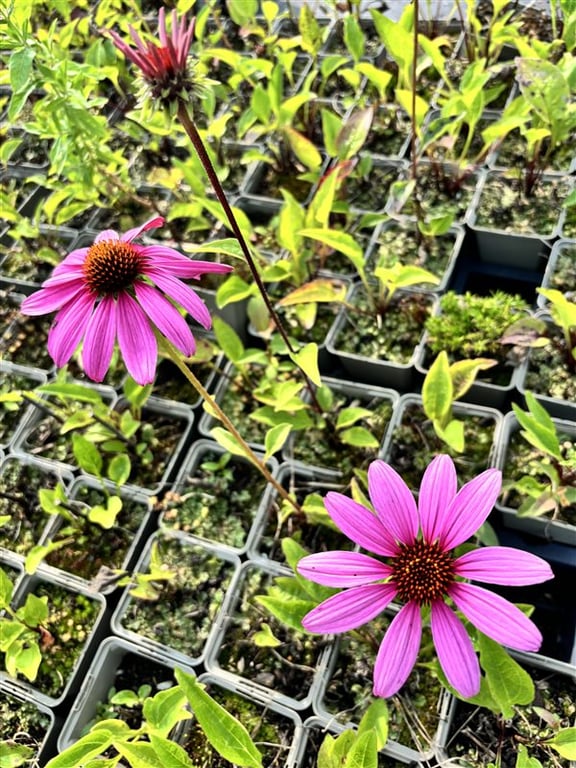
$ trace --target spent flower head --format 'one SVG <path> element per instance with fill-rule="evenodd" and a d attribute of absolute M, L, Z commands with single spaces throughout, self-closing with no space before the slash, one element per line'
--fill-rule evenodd
<path fill-rule="evenodd" d="M 374 668 L 374 695 L 384 697 L 392 696 L 404 684 L 416 662 L 422 635 L 422 608 L 429 609 L 432 636 L 441 666 L 450 685 L 466 698 L 476 695 L 480 688 L 480 668 L 473 644 L 463 624 L 453 609 L 459 610 L 477 629 L 497 642 L 514 649 L 537 651 L 543 641 L 539 630 L 520 609 L 497 594 L 467 581 L 471 580 L 503 585 L 524 585 L 542 582 L 554 577 L 550 565 L 535 555 L 509 547 L 493 546 L 475 549 L 458 556 L 452 551 L 473 535 L 487 518 L 500 492 L 502 475 L 495 469 L 488 469 L 458 490 L 456 471 L 450 456 L 440 455 L 431 462 L 423 475 L 417 505 L 409 488 L 393 468 L 381 460 L 373 461 L 368 470 L 369 494 L 376 513 L 340 493 L 329 492 L 324 500 L 333 522 L 354 542 L 384 559 L 377 559 L 358 552 L 324 552 L 304 557 L 298 564 L 299 574 L 324 586 L 346 588 L 321 603 L 304 617 L 302 624 L 308 631 L 320 633 L 339 633 L 357 628 L 376 617 L 395 599 L 404 604 L 392 621 L 380 645 Z"/>
<path fill-rule="evenodd" d="M 211 327 L 211 317 L 203 301 L 180 278 L 196 279 L 206 273 L 228 273 L 232 268 L 227 265 L 190 259 L 164 244 L 140 245 L 133 242 L 142 232 L 162 226 L 165 219 L 156 217 L 120 236 L 113 230 L 102 230 L 91 246 L 74 250 L 54 269 L 51 277 L 44 282 L 41 289 L 24 300 L 20 309 L 24 314 L 37 315 L 58 311 L 48 337 L 48 351 L 58 367 L 66 364 L 83 338 L 82 362 L 86 373 L 93 381 L 102 381 L 109 367 L 116 338 L 128 371 L 138 384 L 146 385 L 154 380 L 157 357 L 156 329 L 187 357 L 195 352 L 195 341 L 191 330 L 181 313 L 172 302 L 179 304 L 204 328 Z"/>
<path fill-rule="evenodd" d="M 143 98 L 150 97 L 153 105 L 159 103 L 170 111 L 174 111 L 177 104 L 181 101 L 190 103 L 195 96 L 199 96 L 210 81 L 195 71 L 197 63 L 189 54 L 194 32 L 195 18 L 188 22 L 184 15 L 179 21 L 176 9 L 171 12 L 171 32 L 167 29 L 165 9 L 161 7 L 158 18 L 158 40 L 144 42 L 136 30 L 129 24 L 129 30 L 133 45 L 125 41 L 114 30 L 107 30 L 117 48 L 133 63 L 139 68 L 144 81 Z"/>

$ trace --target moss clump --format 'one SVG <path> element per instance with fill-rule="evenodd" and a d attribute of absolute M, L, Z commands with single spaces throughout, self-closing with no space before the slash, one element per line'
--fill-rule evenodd
<path fill-rule="evenodd" d="M 503 361 L 506 349 L 500 341 L 506 329 L 523 314 L 527 315 L 530 309 L 527 303 L 519 296 L 497 291 L 489 296 L 478 296 L 469 292 L 461 295 L 451 291 L 443 296 L 440 303 L 440 314 L 428 318 L 426 325 L 429 337 L 427 342 L 433 353 L 437 354 L 444 349 L 458 358 L 491 357 Z"/>

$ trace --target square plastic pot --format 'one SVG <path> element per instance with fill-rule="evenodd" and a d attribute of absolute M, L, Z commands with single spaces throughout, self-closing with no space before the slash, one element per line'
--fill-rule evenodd
<path fill-rule="evenodd" d="M 189 674 L 194 674 L 192 669 L 175 660 L 168 654 L 160 654 L 137 646 L 122 638 L 110 636 L 99 645 L 84 678 L 82 686 L 73 702 L 68 715 L 62 727 L 58 740 L 58 752 L 64 751 L 80 738 L 95 720 L 99 703 L 107 701 L 110 689 L 118 687 L 115 681 L 118 673 L 130 655 L 138 661 L 142 675 L 153 688 L 151 695 L 176 684 L 173 672 L 176 667 L 181 668 Z"/>
<path fill-rule="evenodd" d="M 213 542 L 240 555 L 250 549 L 257 534 L 257 523 L 262 515 L 261 508 L 267 508 L 272 491 L 272 487 L 252 464 L 244 457 L 231 455 L 214 440 L 200 439 L 195 442 L 185 459 L 171 488 L 164 496 L 158 507 L 162 509 L 159 519 L 160 528 L 166 531 L 180 531 L 192 537 Z M 232 474 L 233 490 L 220 489 L 219 478 L 226 479 L 227 474 Z M 266 462 L 268 470 L 275 474 L 279 464 L 273 457 Z M 208 461 L 216 466 L 202 468 L 203 463 Z M 196 505 L 188 511 L 188 503 Z M 221 462 L 227 456 L 226 464 Z"/>
<path fill-rule="evenodd" d="M 132 586 L 127 586 L 112 616 L 111 629 L 119 636 L 148 651 L 159 654 L 169 653 L 176 663 L 188 666 L 200 664 L 216 641 L 221 613 L 226 611 L 229 599 L 229 587 L 240 566 L 238 554 L 217 545 L 174 532 L 161 531 L 151 536 L 143 550 L 133 573 L 149 574 L 151 558 L 157 551 L 165 571 L 176 572 L 176 577 L 169 580 L 163 594 L 160 584 L 157 599 L 141 599 L 130 594 Z M 182 617 L 182 623 L 176 622 L 176 605 Z M 166 596 L 166 589 L 170 589 L 173 584 L 173 592 Z"/>
<path fill-rule="evenodd" d="M 85 609 L 88 603 L 92 603 L 93 617 L 91 625 L 83 624 L 81 628 L 85 631 L 86 636 L 83 643 L 76 647 L 68 636 L 71 628 L 67 626 L 58 635 L 58 627 L 53 628 L 52 646 L 45 641 L 44 657 L 53 653 L 54 643 L 58 647 L 65 646 L 71 656 L 75 656 L 71 664 L 67 679 L 62 679 L 62 672 L 58 669 L 58 675 L 61 679 L 58 691 L 51 695 L 41 688 L 45 663 L 41 663 L 37 680 L 31 683 L 20 677 L 14 679 L 4 671 L 0 671 L 0 683 L 8 690 L 24 692 L 24 695 L 33 696 L 35 700 L 48 707 L 56 707 L 75 694 L 82 682 L 85 671 L 89 664 L 95 649 L 100 642 L 105 631 L 106 603 L 104 596 L 92 591 L 80 589 L 77 584 L 63 576 L 58 577 L 45 571 L 40 567 L 34 575 L 23 578 L 18 584 L 12 601 L 13 607 L 17 608 L 24 604 L 28 594 L 36 594 L 40 591 L 45 592 L 49 595 L 51 590 L 63 590 L 81 599 Z M 51 602 L 48 598 L 49 615 L 47 631 L 51 632 L 50 618 Z M 82 619 L 86 623 L 86 614 Z"/>

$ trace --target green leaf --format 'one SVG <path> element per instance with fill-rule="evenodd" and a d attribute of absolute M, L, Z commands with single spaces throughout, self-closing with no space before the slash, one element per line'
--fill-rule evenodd
<path fill-rule="evenodd" d="M 39 597 L 32 593 L 29 593 L 23 607 L 19 608 L 17 612 L 20 619 L 29 627 L 36 627 L 41 625 L 47 621 L 49 613 L 47 596 Z"/>
<path fill-rule="evenodd" d="M 261 623 L 261 629 L 252 635 L 252 641 L 259 647 L 279 647 L 282 643 L 274 635 L 270 627 L 267 623 Z"/>
<path fill-rule="evenodd" d="M 348 257 L 354 265 L 363 268 L 364 264 L 364 253 L 362 248 L 351 234 L 337 230 L 317 228 L 303 228 L 298 234 L 321 242 Z"/>
<path fill-rule="evenodd" d="M 488 687 L 504 718 L 511 718 L 514 714 L 514 706 L 530 704 L 534 698 L 534 684 L 529 673 L 520 666 L 506 651 L 501 645 L 479 632 L 478 637 L 478 646 L 480 653 L 480 662 L 486 676 Z"/>
<path fill-rule="evenodd" d="M 245 350 L 242 341 L 238 335 L 230 325 L 216 315 L 213 319 L 213 329 L 219 346 L 231 362 L 236 363 L 243 355 Z"/>
<path fill-rule="evenodd" d="M 346 768 L 377 768 L 378 764 L 377 741 L 377 737 L 374 730 L 370 730 L 360 734 L 359 732 L 355 741 L 349 750 L 346 762 Z"/>
<path fill-rule="evenodd" d="M 432 364 L 425 378 L 422 388 L 422 397 L 424 412 L 430 420 L 442 426 L 446 426 L 450 418 L 453 400 L 453 386 L 448 357 L 444 349 L 438 355 Z"/>
<path fill-rule="evenodd" d="M 229 432 L 225 428 L 215 427 L 209 431 L 213 438 L 223 447 L 232 454 L 239 456 L 243 456 L 249 459 L 251 459 L 244 445 L 240 442 Z"/>
<path fill-rule="evenodd" d="M 342 443 L 356 447 L 367 448 L 378 448 L 380 444 L 379 442 L 369 430 L 361 426 L 353 426 L 353 427 L 346 429 L 339 433 L 339 437 Z"/>
<path fill-rule="evenodd" d="M 122 486 L 127 482 L 131 472 L 131 461 L 129 457 L 126 453 L 114 455 L 108 464 L 107 473 L 108 478 L 118 486 Z"/>
<path fill-rule="evenodd" d="M 67 400 L 97 404 L 103 402 L 101 394 L 95 390 L 81 384 L 54 382 L 55 383 L 46 384 L 39 386 L 36 391 L 57 396 Z"/>
<path fill-rule="evenodd" d="M 37 749 L 17 743 L 12 740 L 9 741 L 0 741 L 0 768 L 20 768 L 20 766 L 31 765 L 35 756 Z"/>
<path fill-rule="evenodd" d="M 100 477 L 102 469 L 102 457 L 96 446 L 83 436 L 77 433 L 73 433 L 72 438 L 74 456 L 80 468 L 85 472 L 90 474 L 94 474 Z"/>
<path fill-rule="evenodd" d="M 285 126 L 283 130 L 287 138 L 291 148 L 295 155 L 306 168 L 313 171 L 319 169 L 322 163 L 322 156 L 317 148 L 310 139 L 300 133 L 290 126 Z"/>
<path fill-rule="evenodd" d="M 49 554 L 62 548 L 70 544 L 73 539 L 69 537 L 58 541 L 51 541 L 45 545 L 35 545 L 27 553 L 24 565 L 26 573 L 30 575 L 35 573 L 38 567 Z"/>
<path fill-rule="evenodd" d="M 546 743 L 550 746 L 562 757 L 569 760 L 576 760 L 576 727 L 562 728 Z"/>
<path fill-rule="evenodd" d="M 218 288 L 216 294 L 216 305 L 220 310 L 230 304 L 246 299 L 254 293 L 254 286 L 248 283 L 237 275 L 231 274 L 226 279 Z M 218 315 L 214 315 L 213 320 L 220 319 Z"/>
<path fill-rule="evenodd" d="M 208 741 L 221 756 L 233 763 L 248 768 L 262 768 L 262 756 L 244 726 L 215 701 L 209 695 L 198 683 L 194 677 L 179 669 L 175 669 L 175 676 L 183 691 Z"/>
<path fill-rule="evenodd" d="M 265 440 L 265 460 L 267 460 L 274 454 L 282 449 L 292 429 L 292 425 L 289 423 L 282 423 L 273 427 L 266 433 Z"/>
<path fill-rule="evenodd" d="M 80 765 L 84 765 L 90 758 L 103 754 L 112 744 L 112 739 L 110 733 L 103 729 L 101 730 L 93 731 L 82 737 L 76 742 L 51 760 L 46 764 L 46 768 L 76 768 Z"/>
<path fill-rule="evenodd" d="M 6 667 L 10 672 L 12 665 L 31 682 L 35 681 L 42 660 L 42 656 L 39 647 L 34 643 L 30 643 L 17 649 L 12 646 L 7 650 L 6 657 Z M 13 648 L 16 652 L 15 659 L 12 655 Z"/>
<path fill-rule="evenodd" d="M 299 632 L 306 632 L 302 626 L 302 620 L 307 613 L 315 606 L 309 599 L 305 599 L 292 596 L 281 590 L 276 590 L 274 594 L 258 595 L 254 598 L 255 602 L 263 606 L 276 618 L 288 627 Z M 274 588 L 270 588 L 268 592 L 273 592 Z"/>
<path fill-rule="evenodd" d="M 11 601 L 13 593 L 13 585 L 6 572 L 0 567 L 0 607 L 4 607 L 9 605 Z"/>
<path fill-rule="evenodd" d="M 459 399 L 467 392 L 474 382 L 479 372 L 483 370 L 487 370 L 496 365 L 498 361 L 485 358 L 471 359 L 456 361 L 450 365 L 450 375 L 452 379 L 453 391 L 453 400 Z"/>
<path fill-rule="evenodd" d="M 10 84 L 13 91 L 17 94 L 30 84 L 30 80 L 32 72 L 32 66 L 36 52 L 32 46 L 26 46 L 26 47 L 12 53 L 9 58 L 9 62 Z"/>
<path fill-rule="evenodd" d="M 542 768 L 542 765 L 538 759 L 530 756 L 526 747 L 524 744 L 518 744 L 518 752 L 516 764 L 515 768 Z"/>
<path fill-rule="evenodd" d="M 112 496 L 107 499 L 106 505 L 96 505 L 91 508 L 88 515 L 89 521 L 98 525 L 105 529 L 110 529 L 115 525 L 116 519 L 122 508 L 122 499 L 117 496 Z"/>
<path fill-rule="evenodd" d="M 150 741 L 153 749 L 163 766 L 173 768 L 194 768 L 194 764 L 184 749 L 178 744 L 166 738 L 160 737 L 154 734 L 150 734 Z"/>
<path fill-rule="evenodd" d="M 278 305 L 283 307 L 311 303 L 325 303 L 344 302 L 347 290 L 346 286 L 340 281 L 328 278 L 317 278 L 287 293 L 283 298 L 278 301 Z"/>
<path fill-rule="evenodd" d="M 370 704 L 364 715 L 363 715 L 358 728 L 358 734 L 361 735 L 370 730 L 375 731 L 377 744 L 376 745 L 377 750 L 383 749 L 387 743 L 388 737 L 389 707 L 385 699 L 376 698 Z"/>
<path fill-rule="evenodd" d="M 176 685 L 168 689 L 160 691 L 151 698 L 146 698 L 143 705 L 143 713 L 150 729 L 158 736 L 167 736 L 175 725 L 182 720 L 190 718 L 190 713 L 185 709 L 186 699 L 183 691 Z"/>
<path fill-rule="evenodd" d="M 355 407 L 348 407 L 344 408 L 339 412 L 336 425 L 336 429 L 342 429 L 350 426 L 362 419 L 369 418 L 373 412 L 366 408 L 354 406 Z"/>
<path fill-rule="evenodd" d="M 140 742 L 119 741 L 114 739 L 113 744 L 114 748 L 126 759 L 133 768 L 166 768 L 166 764 L 163 761 L 157 754 L 151 744 Z"/>
<path fill-rule="evenodd" d="M 559 441 L 554 424 L 549 414 L 537 401 L 530 391 L 525 396 L 530 413 L 523 411 L 516 403 L 512 404 L 513 410 L 520 425 L 523 429 L 522 434 L 528 442 L 544 454 L 558 459 L 562 458 Z"/>
<path fill-rule="evenodd" d="M 318 386 L 321 384 L 321 379 L 318 364 L 318 345 L 314 342 L 307 344 L 295 353 L 289 353 L 292 360 L 301 368 L 312 383 Z"/>
<path fill-rule="evenodd" d="M 336 139 L 336 146 L 339 160 L 347 160 L 352 158 L 358 154 L 364 145 L 368 136 L 374 116 L 374 107 L 370 106 L 353 112 L 343 125 Z"/>
<path fill-rule="evenodd" d="M 465 447 L 465 440 L 464 423 L 456 419 L 452 419 L 447 424 L 443 425 L 438 422 L 433 422 L 434 429 L 439 438 L 455 451 L 462 453 Z"/>

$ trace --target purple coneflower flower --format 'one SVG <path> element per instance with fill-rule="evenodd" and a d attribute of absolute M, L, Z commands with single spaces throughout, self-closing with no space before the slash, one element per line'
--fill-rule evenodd
<path fill-rule="evenodd" d="M 148 90 L 153 99 L 161 101 L 166 107 L 179 100 L 190 101 L 190 96 L 202 89 L 202 79 L 193 74 L 193 62 L 188 58 L 194 31 L 194 19 L 189 24 L 184 16 L 179 23 L 176 9 L 172 11 L 171 34 L 167 30 L 165 14 L 165 8 L 159 9 L 158 26 L 159 43 L 155 41 L 144 42 L 133 27 L 129 26 L 130 35 L 135 47 L 126 42 L 113 30 L 108 31 L 116 47 L 140 69 Z"/>
<path fill-rule="evenodd" d="M 85 373 L 96 382 L 102 381 L 109 367 L 116 337 L 128 371 L 137 383 L 144 385 L 154 381 L 157 351 L 154 326 L 187 357 L 195 352 L 195 343 L 192 331 L 178 310 L 169 299 L 178 303 L 204 328 L 211 327 L 211 317 L 204 303 L 180 278 L 196 279 L 205 273 L 228 273 L 231 266 L 191 259 L 164 245 L 138 245 L 133 242 L 143 232 L 163 225 L 165 219 L 156 217 L 120 236 L 113 230 L 104 230 L 97 236 L 93 245 L 72 251 L 54 270 L 41 289 L 23 301 L 21 309 L 24 314 L 39 315 L 59 310 L 48 336 L 48 350 L 57 366 L 64 366 L 84 337 L 82 357 Z"/>
<path fill-rule="evenodd" d="M 540 632 L 521 610 L 495 593 L 464 581 L 468 579 L 503 585 L 524 585 L 542 582 L 554 577 L 550 566 L 539 557 L 523 551 L 499 546 L 479 548 L 456 557 L 452 551 L 478 530 L 492 509 L 501 489 L 501 473 L 491 468 L 464 485 L 458 493 L 455 467 L 449 455 L 439 455 L 429 464 L 422 478 L 417 507 L 412 493 L 395 470 L 383 461 L 373 461 L 368 470 L 369 492 L 376 514 L 342 494 L 331 492 L 325 498 L 326 508 L 335 524 L 356 544 L 384 558 L 386 562 L 358 553 L 342 551 L 313 554 L 302 559 L 298 565 L 299 574 L 324 586 L 347 588 L 323 602 L 305 616 L 302 623 L 306 630 L 317 633 L 338 633 L 354 629 L 376 617 L 395 599 L 405 603 L 392 621 L 380 645 L 374 668 L 374 695 L 384 697 L 391 696 L 401 688 L 415 665 L 420 645 L 422 628 L 421 608 L 429 605 L 431 632 L 440 663 L 451 686 L 466 698 L 476 695 L 480 688 L 480 669 L 474 648 L 462 622 L 446 603 L 447 599 L 482 633 L 510 648 L 527 651 L 538 651 L 542 641 Z"/>

